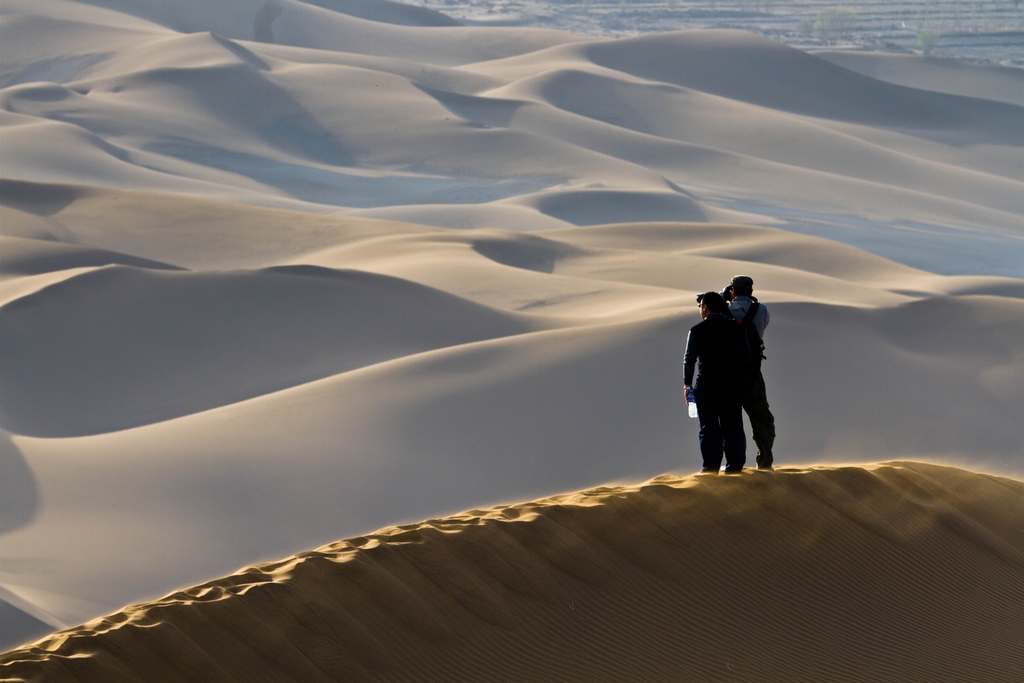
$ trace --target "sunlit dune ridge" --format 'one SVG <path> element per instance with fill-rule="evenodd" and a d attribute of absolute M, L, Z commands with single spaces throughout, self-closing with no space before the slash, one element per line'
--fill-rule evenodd
<path fill-rule="evenodd" d="M 390 528 L 254 567 L 88 623 L 3 655 L 0 670 L 12 680 L 83 681 L 223 680 L 366 681 L 969 681 L 1019 681 L 1024 662 L 1024 482 L 913 461 L 877 465 L 795 468 L 725 477 L 664 475 L 634 486 L 613 485 Z"/>

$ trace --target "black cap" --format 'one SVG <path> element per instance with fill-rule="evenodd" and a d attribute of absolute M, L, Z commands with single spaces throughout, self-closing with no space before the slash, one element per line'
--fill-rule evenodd
<path fill-rule="evenodd" d="M 753 280 L 749 276 L 741 275 L 737 275 L 732 278 L 730 285 L 732 287 L 749 288 L 753 288 Z"/>

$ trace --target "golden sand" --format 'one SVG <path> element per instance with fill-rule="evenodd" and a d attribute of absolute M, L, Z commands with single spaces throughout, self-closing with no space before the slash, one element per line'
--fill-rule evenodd
<path fill-rule="evenodd" d="M 748 472 L 736 477 L 661 476 L 638 486 L 610 486 L 391 528 L 255 567 L 65 631 L 0 657 L 0 672 L 14 680 L 80 681 L 243 680 L 317 681 L 1019 681 L 1024 664 L 1024 482 L 911 461 L 875 465 Z"/>

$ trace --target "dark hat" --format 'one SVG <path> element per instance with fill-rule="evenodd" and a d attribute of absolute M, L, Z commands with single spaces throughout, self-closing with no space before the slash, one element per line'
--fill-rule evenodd
<path fill-rule="evenodd" d="M 751 277 L 743 275 L 735 275 L 731 281 L 730 286 L 734 287 L 747 288 L 753 288 L 753 281 Z"/>

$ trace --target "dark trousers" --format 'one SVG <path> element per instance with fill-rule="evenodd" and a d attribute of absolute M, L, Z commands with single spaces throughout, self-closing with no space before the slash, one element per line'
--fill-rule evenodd
<path fill-rule="evenodd" d="M 773 457 L 772 448 L 776 435 L 774 417 L 769 408 L 764 379 L 759 369 L 748 390 L 743 395 L 742 406 L 746 413 L 750 422 L 753 440 L 757 447 L 756 465 L 760 468 L 767 468 L 773 466 Z"/>
<path fill-rule="evenodd" d="M 717 391 L 711 387 L 696 387 L 696 399 L 700 426 L 699 439 L 703 463 L 703 469 L 717 472 L 721 466 L 724 454 L 728 472 L 739 472 L 745 464 L 745 440 L 742 418 L 742 402 L 738 391 Z"/>

